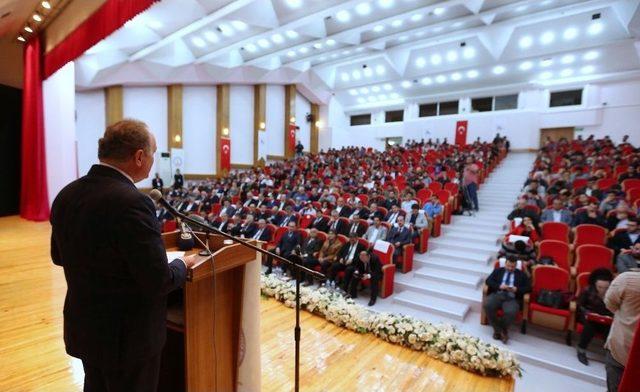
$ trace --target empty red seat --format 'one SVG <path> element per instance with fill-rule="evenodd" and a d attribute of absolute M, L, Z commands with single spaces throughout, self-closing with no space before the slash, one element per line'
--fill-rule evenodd
<path fill-rule="evenodd" d="M 613 271 L 613 257 L 614 253 L 613 250 L 601 245 L 588 245 L 580 245 L 576 250 L 575 262 L 573 267 L 571 269 L 571 274 L 574 278 L 584 272 L 591 272 L 598 268 L 606 268 Z"/>
<path fill-rule="evenodd" d="M 574 249 L 582 245 L 590 244 L 597 245 L 605 245 L 607 238 L 607 230 L 603 227 L 598 225 L 588 224 L 582 224 L 574 227 L 574 238 L 573 245 Z"/>
<path fill-rule="evenodd" d="M 560 222 L 546 222 L 542 224 L 541 223 L 542 237 L 543 240 L 555 240 L 564 242 L 569 244 L 569 236 L 570 228 L 567 224 Z"/>
<path fill-rule="evenodd" d="M 570 260 L 570 248 L 568 244 L 564 242 L 555 240 L 542 240 L 539 245 L 538 255 L 538 259 L 545 257 L 550 257 L 558 267 L 562 268 L 569 272 L 571 267 Z"/>

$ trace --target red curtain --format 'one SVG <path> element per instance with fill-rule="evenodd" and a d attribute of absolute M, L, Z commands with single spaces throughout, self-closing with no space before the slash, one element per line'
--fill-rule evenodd
<path fill-rule="evenodd" d="M 220 166 L 221 171 L 229 172 L 231 168 L 230 145 L 230 138 L 220 138 L 221 147 Z"/>
<path fill-rule="evenodd" d="M 24 47 L 24 76 L 22 121 L 21 182 L 20 205 L 20 216 L 25 219 L 39 221 L 47 220 L 49 216 L 49 208 L 47 184 L 43 106 L 42 89 L 42 70 L 40 36 L 35 36 Z"/>
<path fill-rule="evenodd" d="M 468 123 L 465 119 L 465 121 L 459 121 L 456 123 L 455 140 L 455 144 L 460 146 L 464 146 L 466 145 L 467 133 Z"/>
<path fill-rule="evenodd" d="M 128 21 L 151 6 L 156 0 L 106 0 L 104 4 L 100 7 L 88 18 L 82 23 L 66 38 L 49 52 L 45 57 L 44 72 L 44 78 L 46 79 L 67 63 L 74 60 L 83 54 L 87 50 L 118 29 Z"/>

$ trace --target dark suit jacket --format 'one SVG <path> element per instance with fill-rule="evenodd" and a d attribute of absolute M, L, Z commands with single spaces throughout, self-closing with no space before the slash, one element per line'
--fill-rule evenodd
<path fill-rule="evenodd" d="M 291 222 L 295 222 L 297 225 L 297 219 L 295 215 L 291 215 L 290 217 L 286 215 L 278 215 L 272 221 L 274 225 L 279 226 L 286 226 Z M 284 224 L 285 222 L 286 220 L 286 224 Z"/>
<path fill-rule="evenodd" d="M 387 241 L 393 244 L 399 242 L 404 245 L 411 242 L 411 230 L 407 226 L 403 226 L 403 230 L 400 230 L 399 227 L 394 226 L 390 230 L 387 236 Z"/>
<path fill-rule="evenodd" d="M 277 246 L 280 250 L 280 255 L 285 257 L 290 255 L 295 248 L 302 243 L 302 239 L 299 233 L 294 231 L 291 235 L 289 232 L 283 234 Z"/>
<path fill-rule="evenodd" d="M 325 217 L 321 215 L 317 216 L 316 216 L 309 226 L 309 228 L 315 228 L 320 231 L 327 232 L 328 232 L 328 219 Z"/>
<path fill-rule="evenodd" d="M 271 238 L 271 232 L 269 228 L 267 227 L 265 227 L 265 228 L 257 239 L 257 240 L 262 241 L 268 242 Z M 254 233 L 253 233 L 251 237 L 247 237 L 249 238 L 253 238 L 259 232 L 259 228 L 258 227 Z"/>
<path fill-rule="evenodd" d="M 351 214 L 352 210 L 350 206 L 345 205 L 340 209 L 339 216 L 340 217 L 344 217 L 348 218 Z M 338 207 L 334 208 L 337 209 L 337 208 Z"/>
<path fill-rule="evenodd" d="M 51 256 L 54 263 L 63 267 L 68 288 L 64 308 L 64 337 L 67 353 L 98 367 L 106 368 L 125 367 L 135 362 L 157 355 L 164 345 L 166 333 L 166 305 L 168 292 L 183 285 L 186 277 L 186 267 L 182 261 L 176 260 L 168 263 L 153 202 L 148 196 L 139 192 L 135 185 L 116 170 L 102 165 L 94 165 L 87 175 L 66 186 L 58 195 L 53 203 L 50 220 L 52 225 Z"/>
<path fill-rule="evenodd" d="M 514 281 L 514 285 L 517 289 L 516 294 L 516 299 L 521 302 L 524 295 L 531 290 L 530 281 L 528 277 L 525 273 L 517 269 L 513 272 L 515 273 Z M 501 284 L 506 268 L 502 267 L 500 268 L 496 268 L 487 278 L 485 282 L 489 288 L 489 293 L 498 292 Z"/>
<path fill-rule="evenodd" d="M 344 234 L 345 226 L 343 223 L 343 221 L 337 220 L 337 222 L 335 225 L 335 230 L 337 234 Z M 328 233 L 334 225 L 334 222 L 328 221 L 326 225 L 326 232 Z"/>
<path fill-rule="evenodd" d="M 231 231 L 233 235 L 238 236 L 244 235 L 245 238 L 250 238 L 254 235 L 257 230 L 257 225 L 256 223 L 252 223 L 249 225 L 243 226 L 240 224 L 234 227 L 235 228 Z"/>
<path fill-rule="evenodd" d="M 337 260 L 342 260 L 346 259 L 349 255 L 349 251 L 351 246 L 350 242 L 346 242 L 342 247 L 338 253 L 337 258 Z M 358 242 L 356 246 L 356 250 L 354 254 L 353 262 L 357 261 L 358 260 L 358 256 L 361 251 L 366 250 L 364 246 L 359 242 Z"/>
<path fill-rule="evenodd" d="M 367 274 L 367 273 L 371 275 L 371 280 L 380 280 L 382 276 L 382 266 L 379 259 L 377 255 L 371 252 L 369 262 L 367 266 L 361 261 L 358 257 L 355 263 L 355 269 L 359 272 L 360 276 Z"/>
<path fill-rule="evenodd" d="M 596 218 L 589 217 L 587 211 L 582 211 L 575 214 L 572 226 L 576 226 L 582 224 L 592 224 L 601 226 L 607 228 L 606 222 L 602 215 L 598 212 Z"/>
<path fill-rule="evenodd" d="M 627 249 L 631 247 L 635 244 L 640 243 L 640 237 L 637 238 L 635 242 L 632 242 L 627 232 L 619 232 L 614 235 L 609 242 L 609 246 L 615 251 L 616 255 L 623 249 Z"/>
<path fill-rule="evenodd" d="M 381 211 L 376 209 L 375 211 L 372 211 L 367 214 L 367 218 L 372 220 L 376 217 L 377 217 L 382 221 L 384 221 L 385 217 Z"/>
<path fill-rule="evenodd" d="M 214 227 L 223 232 L 227 233 L 228 231 L 228 227 L 229 221 L 225 221 L 227 222 L 218 222 L 213 224 Z"/>
<path fill-rule="evenodd" d="M 174 177 L 174 188 L 179 188 L 183 187 L 184 183 L 184 178 L 182 174 L 175 174 Z"/>
<path fill-rule="evenodd" d="M 365 234 L 366 230 L 365 225 L 361 223 L 359 223 L 357 224 L 356 233 L 358 237 L 362 237 Z M 345 230 L 346 235 L 350 234 L 355 225 L 355 223 L 351 223 Z"/>
<path fill-rule="evenodd" d="M 313 239 L 309 236 L 303 243 L 301 247 L 301 254 L 307 254 L 310 256 L 312 256 L 321 249 L 323 242 L 322 240 L 317 237 L 311 241 Z"/>
<path fill-rule="evenodd" d="M 163 180 L 160 178 L 153 178 L 152 182 L 152 186 L 155 190 L 156 189 L 162 190 L 163 186 Z"/>

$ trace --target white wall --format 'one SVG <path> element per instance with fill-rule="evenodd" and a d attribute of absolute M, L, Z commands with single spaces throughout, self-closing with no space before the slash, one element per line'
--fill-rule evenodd
<path fill-rule="evenodd" d="M 75 72 L 74 63 L 70 62 L 43 82 L 44 125 L 45 139 L 45 147 L 49 203 L 52 203 L 55 197 L 63 187 L 78 177 L 77 155 L 76 148 L 75 107 Z"/>
<path fill-rule="evenodd" d="M 104 89 L 81 92 L 76 92 L 75 96 L 76 104 L 76 132 L 78 152 L 78 167 L 80 176 L 86 175 L 91 166 L 98 162 L 98 141 L 104 133 L 106 121 L 105 116 L 105 100 Z"/>
<path fill-rule="evenodd" d="M 185 155 L 185 167 L 184 172 L 188 174 L 215 174 L 216 130 L 216 86 L 184 86 L 183 91 L 183 148 Z"/>
<path fill-rule="evenodd" d="M 401 137 L 405 139 L 440 138 L 447 137 L 450 142 L 454 141 L 456 121 L 468 120 L 468 132 L 467 141 L 472 141 L 479 137 L 484 141 L 491 140 L 497 132 L 508 137 L 514 149 L 535 149 L 539 147 L 539 130 L 543 128 L 564 127 L 578 127 L 577 135 L 581 134 L 585 137 L 593 133 L 598 139 L 608 135 L 618 143 L 626 133 L 630 136 L 630 141 L 635 145 L 640 145 L 640 81 L 633 80 L 624 82 L 591 84 L 584 86 L 582 105 L 569 107 L 549 108 L 549 94 L 561 88 L 524 90 L 519 93 L 518 109 L 490 112 L 474 113 L 422 118 L 416 117 L 415 103 L 407 103 L 405 107 L 405 121 L 401 123 L 384 124 L 384 111 L 398 108 L 376 108 L 369 111 L 358 110 L 358 112 L 348 113 L 344 122 L 337 113 L 332 113 L 332 104 L 329 105 L 329 125 L 332 130 L 332 146 L 339 147 L 347 145 L 368 146 L 380 149 L 384 148 L 384 137 Z M 352 127 L 348 125 L 348 115 L 367 113 L 372 113 L 372 125 Z M 461 108 L 470 105 L 469 97 L 460 97 Z"/>
<path fill-rule="evenodd" d="M 295 109 L 296 125 L 300 128 L 297 132 L 296 139 L 302 143 L 304 147 L 304 151 L 310 151 L 310 130 L 311 124 L 307 121 L 306 116 L 311 113 L 310 102 L 303 96 L 299 93 L 296 93 L 295 105 Z"/>
<path fill-rule="evenodd" d="M 266 122 L 267 154 L 271 155 L 284 156 L 284 120 L 284 104 L 285 90 L 283 85 L 268 85 L 266 90 Z"/>
<path fill-rule="evenodd" d="M 230 88 L 230 99 L 229 103 L 230 111 L 230 118 L 231 158 L 231 164 L 253 164 L 253 135 L 254 131 L 253 127 L 254 115 L 254 87 L 251 85 L 232 85 Z"/>
<path fill-rule="evenodd" d="M 150 172 L 150 177 L 136 184 L 139 187 L 151 188 L 151 178 L 156 171 L 156 167 L 161 152 L 167 152 L 167 140 L 168 134 L 167 115 L 167 88 L 164 86 L 160 87 L 125 87 L 123 93 L 123 116 L 126 118 L 133 118 L 145 122 L 156 138 L 157 150 L 154 164 Z"/>

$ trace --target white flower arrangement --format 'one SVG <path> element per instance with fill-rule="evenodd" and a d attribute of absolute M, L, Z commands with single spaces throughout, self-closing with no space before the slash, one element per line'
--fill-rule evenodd
<path fill-rule="evenodd" d="M 324 317 L 330 322 L 358 333 L 372 333 L 383 340 L 419 351 L 423 351 L 432 357 L 460 367 L 466 370 L 488 376 L 521 376 L 521 366 L 513 353 L 482 341 L 478 338 L 458 331 L 454 326 L 445 324 L 437 326 L 405 315 L 373 312 L 338 293 L 322 288 L 316 289 L 300 287 L 300 300 L 301 308 Z M 295 307 L 295 287 L 293 282 L 285 281 L 272 274 L 261 276 L 261 291 L 263 295 L 274 298 L 291 308 Z"/>

